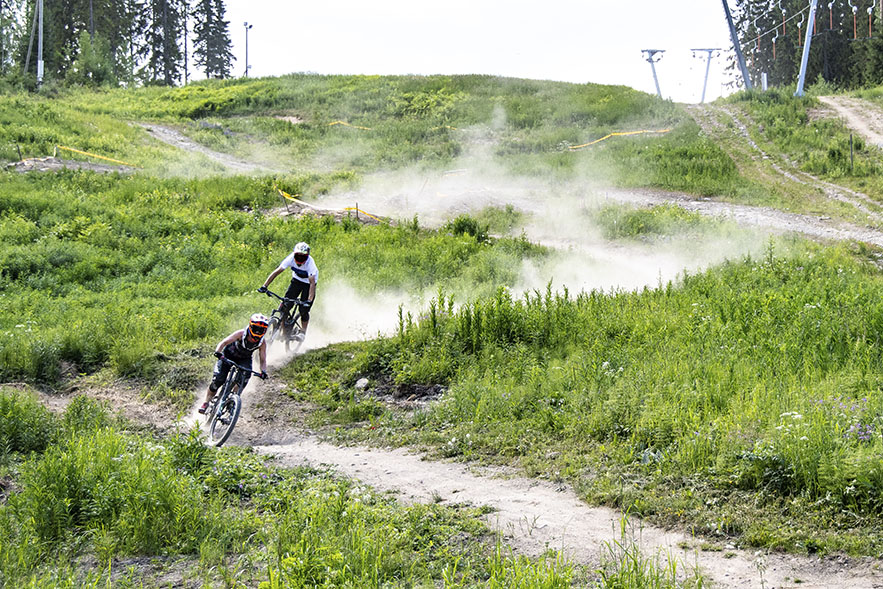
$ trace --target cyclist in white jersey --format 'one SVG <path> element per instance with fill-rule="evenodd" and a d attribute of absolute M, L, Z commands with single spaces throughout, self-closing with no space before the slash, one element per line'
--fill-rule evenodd
<path fill-rule="evenodd" d="M 306 333 L 310 318 L 310 309 L 315 300 L 318 275 L 318 270 L 314 260 L 310 253 L 310 246 L 304 242 L 298 242 L 294 249 L 267 278 L 258 291 L 264 293 L 275 278 L 285 270 L 290 268 L 292 272 L 292 280 L 284 296 L 291 299 L 298 298 L 306 303 L 301 306 L 301 320 L 302 332 Z M 278 309 L 286 313 L 290 310 L 292 304 L 283 302 Z"/>

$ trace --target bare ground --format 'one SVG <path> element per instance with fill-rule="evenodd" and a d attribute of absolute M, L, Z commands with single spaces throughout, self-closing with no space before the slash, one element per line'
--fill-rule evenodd
<path fill-rule="evenodd" d="M 195 142 L 179 131 L 171 127 L 152 123 L 140 123 L 140 125 L 156 138 L 161 141 L 185 151 L 199 153 L 221 164 L 234 173 L 249 173 L 268 170 L 265 166 L 252 162 L 242 160 L 226 154 L 209 149 Z"/>
<path fill-rule="evenodd" d="M 843 119 L 847 126 L 852 129 L 873 145 L 883 148 L 883 112 L 876 106 L 864 100 L 843 96 L 819 96 L 819 101 L 834 111 L 839 118 Z"/>
<path fill-rule="evenodd" d="M 119 173 L 126 174 L 134 172 L 135 168 L 128 166 L 98 163 L 79 160 L 64 160 L 55 156 L 49 156 L 41 158 L 29 158 L 7 164 L 6 169 L 12 171 L 21 173 L 34 171 L 39 172 L 56 172 L 64 169 L 79 170 L 88 170 L 100 173 Z"/>

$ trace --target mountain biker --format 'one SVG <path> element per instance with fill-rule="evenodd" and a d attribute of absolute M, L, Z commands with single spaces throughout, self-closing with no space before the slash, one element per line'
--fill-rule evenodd
<path fill-rule="evenodd" d="M 259 358 L 261 371 L 260 378 L 265 380 L 268 376 L 266 371 L 267 367 L 266 353 L 267 347 L 264 337 L 269 325 L 269 319 L 261 313 L 256 313 L 251 316 L 248 326 L 232 333 L 217 345 L 214 354 L 218 359 L 213 372 L 213 376 L 208 388 L 204 402 L 198 410 L 200 414 L 206 413 L 209 403 L 218 390 L 223 384 L 232 366 L 229 362 L 225 362 L 220 358 L 225 358 L 249 369 L 252 365 L 252 357 L 255 350 L 259 351 Z M 242 389 L 244 389 L 251 375 L 251 371 L 243 373 Z"/>
<path fill-rule="evenodd" d="M 284 296 L 291 299 L 298 298 L 305 303 L 301 305 L 301 331 L 304 335 L 309 324 L 310 310 L 315 298 L 318 275 L 318 269 L 310 253 L 310 246 L 304 242 L 298 242 L 293 250 L 267 278 L 258 291 L 265 294 L 269 286 L 278 275 L 288 268 L 292 269 L 292 280 Z M 279 310 L 286 314 L 290 311 L 292 303 L 281 302 Z"/>

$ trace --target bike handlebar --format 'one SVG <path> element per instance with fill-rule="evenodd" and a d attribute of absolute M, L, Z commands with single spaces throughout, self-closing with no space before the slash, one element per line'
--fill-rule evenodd
<path fill-rule="evenodd" d="M 253 369 L 240 365 L 232 360 L 223 355 L 221 355 L 219 359 L 232 365 L 238 368 L 244 372 L 250 372 L 256 376 L 261 377 L 262 373 L 253 370 Z"/>
<path fill-rule="evenodd" d="M 293 299 L 281 296 L 269 290 L 266 290 L 265 293 L 267 296 L 274 297 L 280 300 L 280 301 L 295 304 L 302 306 L 308 306 L 308 302 L 300 299 Z"/>

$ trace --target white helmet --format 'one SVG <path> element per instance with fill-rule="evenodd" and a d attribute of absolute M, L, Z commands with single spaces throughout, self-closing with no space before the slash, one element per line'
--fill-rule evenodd
<path fill-rule="evenodd" d="M 308 244 L 304 242 L 298 242 L 294 248 L 293 252 L 294 260 L 299 264 L 303 264 L 307 259 L 310 253 L 310 248 Z"/>

